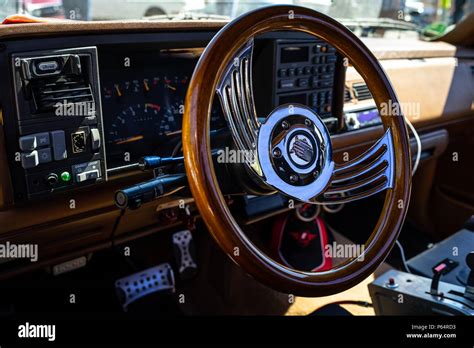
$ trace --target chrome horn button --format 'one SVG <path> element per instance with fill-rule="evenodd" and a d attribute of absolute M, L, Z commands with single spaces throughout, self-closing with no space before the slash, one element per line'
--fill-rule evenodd
<path fill-rule="evenodd" d="M 301 201 L 314 203 L 316 199 L 327 187 L 331 179 L 334 169 L 334 163 L 332 159 L 332 150 L 329 133 L 324 124 L 312 110 L 305 106 L 297 104 L 286 104 L 276 108 L 261 125 L 258 136 L 258 158 L 262 169 L 265 182 L 277 190 L 285 194 Z"/>
<path fill-rule="evenodd" d="M 310 137 L 302 131 L 298 132 L 298 134 L 295 134 L 288 143 L 289 155 L 290 159 L 293 163 L 295 165 L 301 168 L 305 168 L 315 161 L 318 152 L 316 147 Z"/>

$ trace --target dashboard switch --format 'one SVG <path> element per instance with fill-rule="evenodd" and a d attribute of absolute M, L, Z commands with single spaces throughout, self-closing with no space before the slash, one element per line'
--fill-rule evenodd
<path fill-rule="evenodd" d="M 33 168 L 39 165 L 39 161 L 38 150 L 37 152 L 36 150 L 28 153 L 22 153 L 21 155 L 21 159 L 22 167 L 25 169 Z"/>
<path fill-rule="evenodd" d="M 91 133 L 91 136 L 92 150 L 97 150 L 100 148 L 101 144 L 101 139 L 99 130 L 96 128 L 92 128 L 90 129 Z"/>
<path fill-rule="evenodd" d="M 100 177 L 99 170 L 95 169 L 97 170 L 93 170 L 80 173 L 76 175 L 76 182 L 83 182 L 89 180 L 95 180 Z"/>
<path fill-rule="evenodd" d="M 37 143 L 36 138 L 34 135 L 30 135 L 28 136 L 24 136 L 19 138 L 19 145 L 21 150 L 26 151 L 34 150 L 37 146 Z"/>
<path fill-rule="evenodd" d="M 52 162 L 52 156 L 51 149 L 49 148 L 43 148 L 45 149 L 41 149 L 37 150 L 38 153 L 39 163 L 41 163 L 39 164 Z"/>
<path fill-rule="evenodd" d="M 45 132 L 46 133 L 40 133 L 24 136 L 19 138 L 19 145 L 21 150 L 24 151 L 31 151 L 39 147 L 49 146 L 50 144 L 49 133 Z"/>
<path fill-rule="evenodd" d="M 57 130 L 59 131 L 52 131 L 51 134 L 53 150 L 53 156 L 55 161 L 58 161 L 63 160 L 67 158 L 67 153 L 65 137 L 65 132 L 61 130 Z"/>
<path fill-rule="evenodd" d="M 87 162 L 73 166 L 72 168 L 73 176 L 78 184 L 79 183 L 86 181 L 99 179 L 101 177 L 100 162 L 98 161 L 94 161 L 90 162 Z"/>
<path fill-rule="evenodd" d="M 20 149 L 22 149 L 24 151 L 28 151 L 36 149 L 36 137 L 32 135 L 26 135 L 28 136 L 21 137 L 19 141 L 20 143 Z"/>

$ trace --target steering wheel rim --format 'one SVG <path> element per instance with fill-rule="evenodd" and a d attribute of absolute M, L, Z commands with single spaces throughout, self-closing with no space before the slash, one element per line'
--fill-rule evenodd
<path fill-rule="evenodd" d="M 393 164 L 393 185 L 386 187 L 386 195 L 381 215 L 366 245 L 361 259 L 348 260 L 335 268 L 324 272 L 314 273 L 291 269 L 272 259 L 254 245 L 245 235 L 229 211 L 215 175 L 211 155 L 209 119 L 215 92 L 231 61 L 245 44 L 259 34 L 272 31 L 300 31 L 323 39 L 348 58 L 367 83 L 379 111 L 384 103 L 398 104 L 398 99 L 386 75 L 377 60 L 361 40 L 340 23 L 320 13 L 303 7 L 282 5 L 263 8 L 243 15 L 228 24 L 220 30 L 203 52 L 191 79 L 187 95 L 183 123 L 183 150 L 188 181 L 197 206 L 211 234 L 223 251 L 249 274 L 261 282 L 279 291 L 302 296 L 324 296 L 343 291 L 355 285 L 372 273 L 388 254 L 397 238 L 407 211 L 411 187 L 411 168 L 409 142 L 405 121 L 398 107 L 389 115 L 381 115 L 384 130 L 391 135 L 390 140 L 396 150 L 391 153 Z"/>

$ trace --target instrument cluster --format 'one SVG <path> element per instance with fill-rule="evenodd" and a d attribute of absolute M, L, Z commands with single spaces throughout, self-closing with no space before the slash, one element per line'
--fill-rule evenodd
<path fill-rule="evenodd" d="M 173 57 L 149 54 L 130 57 L 117 56 L 101 66 L 102 96 L 102 107 L 104 115 L 104 129 L 107 154 L 107 163 L 109 169 L 117 168 L 135 164 L 141 156 L 148 155 L 171 156 L 180 151 L 184 100 L 194 67 L 197 62 L 196 58 Z M 225 126 L 225 121 L 219 108 L 215 107 L 211 115 L 211 128 L 218 129 Z"/>

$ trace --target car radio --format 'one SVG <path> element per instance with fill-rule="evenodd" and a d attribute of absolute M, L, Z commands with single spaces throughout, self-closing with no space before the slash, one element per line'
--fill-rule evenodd
<path fill-rule="evenodd" d="M 311 39 L 298 41 L 278 40 L 274 41 L 275 60 L 273 73 L 274 79 L 272 88 L 273 92 L 273 107 L 288 103 L 298 103 L 306 105 L 312 109 L 322 118 L 329 130 L 333 131 L 339 129 L 342 109 L 343 88 L 339 88 L 343 85 L 345 71 L 343 64 L 343 58 L 337 52 L 335 48 L 320 40 Z"/>
<path fill-rule="evenodd" d="M 13 126 L 7 134 L 7 146 L 9 153 L 12 183 L 14 188 L 15 201 L 23 201 L 61 191 L 65 191 L 100 181 L 106 180 L 106 170 L 100 94 L 98 76 L 97 51 L 95 47 L 87 47 L 54 51 L 37 51 L 12 55 L 13 79 L 15 90 L 16 114 Z"/>

